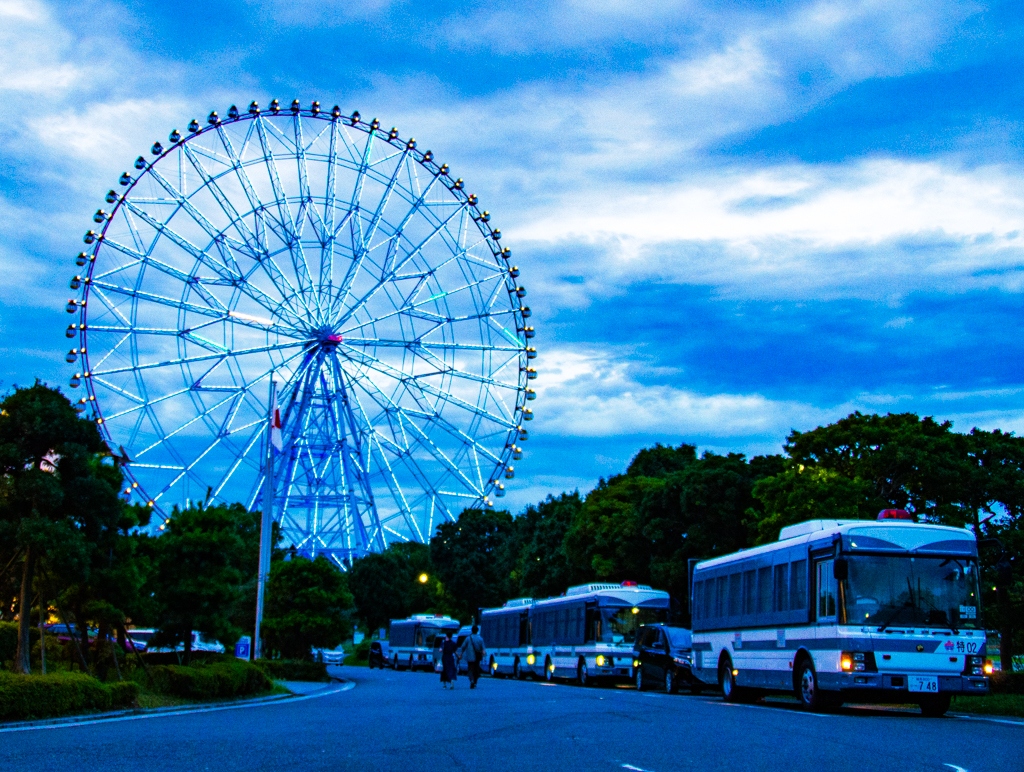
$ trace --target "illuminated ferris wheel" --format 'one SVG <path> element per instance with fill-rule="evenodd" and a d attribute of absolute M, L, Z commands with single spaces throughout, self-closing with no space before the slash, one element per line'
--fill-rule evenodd
<path fill-rule="evenodd" d="M 79 407 L 93 416 L 128 473 L 132 491 L 161 514 L 190 502 L 244 502 L 251 510 L 262 507 L 269 468 L 275 517 L 286 542 L 305 554 L 327 554 L 341 563 L 397 540 L 428 541 L 437 525 L 471 506 L 492 506 L 522 453 L 536 372 L 524 289 L 488 213 L 434 155 L 373 121 L 296 101 L 283 109 L 275 99 L 264 111 L 254 101 L 246 112 L 211 113 L 203 126 L 196 120 L 138 158 L 94 217 L 71 287 L 80 292 L 66 307 L 76 318 L 66 332 L 78 342 L 66 358 L 81 365 L 70 386 L 86 388 Z M 272 431 L 271 381 L 275 382 L 280 435 Z"/>

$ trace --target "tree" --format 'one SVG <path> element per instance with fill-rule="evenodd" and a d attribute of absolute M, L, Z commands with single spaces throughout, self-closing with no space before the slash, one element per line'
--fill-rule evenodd
<path fill-rule="evenodd" d="M 573 583 L 584 580 L 571 563 L 565 549 L 565 534 L 583 506 L 583 499 L 577 491 L 570 494 L 564 493 L 557 497 L 550 496 L 535 506 L 531 505 L 513 521 L 514 536 L 509 546 L 513 568 L 508 594 L 539 598 L 560 594 Z"/>
<path fill-rule="evenodd" d="M 748 524 L 756 533 L 756 543 L 763 544 L 775 541 L 782 527 L 814 519 L 873 519 L 885 502 L 879 500 L 871 483 L 858 477 L 850 478 L 834 470 L 816 467 L 805 467 L 799 465 L 790 467 L 777 475 L 759 480 L 752 489 L 753 496 L 763 507 L 763 511 L 748 509 Z"/>
<path fill-rule="evenodd" d="M 19 596 L 19 634 L 15 668 L 20 672 L 29 673 L 29 630 L 34 582 L 39 561 L 49 556 L 53 565 L 87 574 L 91 539 L 120 517 L 123 507 L 117 495 L 123 478 L 109 456 L 104 457 L 106 448 L 94 424 L 78 417 L 69 400 L 57 390 L 37 382 L 33 387 L 16 389 L 0 403 L 0 523 L 1 541 L 14 546 L 21 554 L 21 578 Z"/>
<path fill-rule="evenodd" d="M 481 607 L 500 605 L 507 599 L 506 594 L 515 560 L 506 547 L 513 530 L 511 515 L 506 511 L 494 511 L 468 509 L 463 511 L 456 522 L 448 522 L 440 524 L 430 543 L 430 558 L 438 578 L 455 602 L 460 619 L 474 619 Z"/>
<path fill-rule="evenodd" d="M 381 553 L 367 555 L 354 561 L 348 575 L 348 581 L 359 616 L 373 629 L 386 627 L 390 620 L 404 618 L 414 613 L 433 613 L 440 610 L 444 603 L 443 592 L 433 572 L 428 545 L 416 543 L 394 543 Z M 421 582 L 420 577 L 426 577 L 427 581 Z"/>
<path fill-rule="evenodd" d="M 352 595 L 348 589 L 347 577 L 332 562 L 321 556 L 313 560 L 297 557 L 276 562 L 272 567 L 268 583 L 266 606 L 262 629 L 267 649 L 278 652 L 283 658 L 310 659 L 312 648 L 334 648 L 351 634 L 350 612 L 354 604 Z"/>
<path fill-rule="evenodd" d="M 259 514 L 248 512 L 242 504 L 198 506 L 180 510 L 175 508 L 168 520 L 164 534 L 153 540 L 155 569 L 152 575 L 152 591 L 158 606 L 159 630 L 156 642 L 162 645 L 184 644 L 186 664 L 191 661 L 192 631 L 212 636 L 230 648 L 243 632 L 232 621 L 232 616 L 245 597 L 244 587 L 248 573 L 257 570 L 253 563 L 251 545 L 246 544 L 246 535 L 251 534 Z"/>

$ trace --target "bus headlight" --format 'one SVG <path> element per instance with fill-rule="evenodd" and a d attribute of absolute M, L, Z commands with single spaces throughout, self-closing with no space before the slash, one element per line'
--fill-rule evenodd
<path fill-rule="evenodd" d="M 867 663 L 865 653 L 861 652 L 842 652 L 840 658 L 840 667 L 843 672 L 849 672 L 853 671 L 862 672 L 867 670 Z"/>
<path fill-rule="evenodd" d="M 604 655 L 598 655 L 596 658 L 596 665 L 599 667 L 604 667 L 606 661 Z"/>
<path fill-rule="evenodd" d="M 528 665 L 532 666 L 536 663 L 536 659 L 535 655 L 531 653 L 532 654 L 528 654 L 526 660 Z"/>
<path fill-rule="evenodd" d="M 983 667 L 983 671 L 985 675 L 992 675 L 994 671 L 994 666 L 991 660 L 985 660 Z"/>

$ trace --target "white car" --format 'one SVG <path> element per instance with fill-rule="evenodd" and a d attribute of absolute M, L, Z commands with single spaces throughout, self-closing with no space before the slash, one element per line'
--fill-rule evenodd
<path fill-rule="evenodd" d="M 315 661 L 322 662 L 327 665 L 343 665 L 346 653 L 341 645 L 333 649 L 312 649 L 312 654 Z"/>
<path fill-rule="evenodd" d="M 215 639 L 202 634 L 197 631 L 193 631 L 192 636 L 192 651 L 196 652 L 200 651 L 204 652 L 225 653 L 225 647 Z M 179 644 L 173 649 L 167 647 L 153 648 L 147 648 L 146 651 L 157 653 L 176 652 L 184 652 L 184 644 Z M 133 637 L 136 631 L 130 631 L 128 637 Z M 150 638 L 155 631 L 150 631 Z"/>

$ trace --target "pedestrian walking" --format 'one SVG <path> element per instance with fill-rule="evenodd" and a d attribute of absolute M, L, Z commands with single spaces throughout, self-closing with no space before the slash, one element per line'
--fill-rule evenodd
<path fill-rule="evenodd" d="M 447 631 L 445 640 L 442 642 L 441 653 L 441 660 L 442 664 L 441 677 L 442 687 L 448 689 L 453 689 L 454 687 L 458 669 L 456 661 L 456 656 L 458 649 L 457 643 L 452 638 L 452 631 Z"/>
<path fill-rule="evenodd" d="M 479 633 L 478 625 L 473 625 L 470 635 L 465 638 L 459 650 L 460 661 L 464 656 L 466 660 L 471 689 L 476 688 L 477 682 L 480 676 L 480 669 L 486 650 L 484 642 Z"/>

